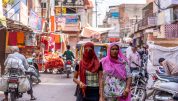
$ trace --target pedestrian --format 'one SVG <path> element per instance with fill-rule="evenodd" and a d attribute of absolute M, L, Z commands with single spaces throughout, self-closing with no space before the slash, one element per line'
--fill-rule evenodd
<path fill-rule="evenodd" d="M 129 53 L 128 61 L 131 72 L 136 71 L 134 70 L 139 70 L 138 66 L 141 66 L 141 59 L 139 53 L 137 51 L 137 47 L 132 47 L 132 51 L 133 51 L 130 55 Z"/>
<path fill-rule="evenodd" d="M 126 50 L 126 56 L 128 59 L 129 56 L 132 52 L 132 43 L 129 43 L 129 46 Z"/>
<path fill-rule="evenodd" d="M 163 59 L 165 58 L 160 58 L 159 61 L 160 65 L 163 66 L 164 69 L 167 75 L 171 75 L 178 76 L 178 65 L 174 63 L 169 60 Z"/>
<path fill-rule="evenodd" d="M 130 88 L 132 79 L 131 78 L 131 73 L 129 68 L 127 64 L 127 60 L 125 56 L 122 53 L 118 45 L 114 43 L 112 43 L 109 47 L 107 53 L 107 57 L 103 58 L 101 61 L 101 66 L 103 70 L 103 73 L 102 78 L 105 78 L 103 79 L 102 79 L 100 87 L 101 100 L 99 101 L 131 101 L 131 99 Z"/>
<path fill-rule="evenodd" d="M 84 45 L 84 51 L 83 56 L 79 64 L 79 65 L 76 66 L 76 70 L 74 74 L 74 81 L 78 86 L 79 87 L 76 93 L 77 99 L 77 101 L 99 101 L 99 74 L 102 73 L 102 70 L 101 70 L 99 61 L 95 53 L 94 48 L 94 44 L 90 42 L 89 42 Z M 80 77 L 79 81 L 78 78 L 78 77 Z"/>

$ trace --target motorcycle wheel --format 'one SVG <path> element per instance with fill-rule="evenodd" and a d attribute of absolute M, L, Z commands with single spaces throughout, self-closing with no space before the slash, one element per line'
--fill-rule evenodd
<path fill-rule="evenodd" d="M 68 72 L 71 72 L 67 70 L 67 78 L 69 78 L 70 73 Z"/>
<path fill-rule="evenodd" d="M 10 100 L 12 101 L 16 101 L 16 95 L 13 91 L 11 94 L 10 92 Z"/>
<path fill-rule="evenodd" d="M 144 89 L 144 87 L 133 87 L 131 88 L 131 96 L 132 98 L 131 98 L 132 100 L 131 101 L 145 101 L 146 100 L 146 90 Z M 137 89 L 135 90 L 135 89 Z M 136 92 L 135 92 L 136 91 Z"/>
<path fill-rule="evenodd" d="M 173 95 L 166 92 L 159 91 L 155 91 L 153 96 L 153 100 L 156 101 L 164 101 L 164 100 L 159 100 L 155 97 L 157 96 L 162 97 L 167 97 L 172 98 Z M 177 101 L 175 100 L 170 100 L 173 101 Z M 166 99 L 165 101 L 168 101 Z"/>

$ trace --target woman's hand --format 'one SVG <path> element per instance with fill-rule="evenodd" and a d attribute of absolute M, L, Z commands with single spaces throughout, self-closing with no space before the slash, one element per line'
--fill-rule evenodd
<path fill-rule="evenodd" d="M 80 88 L 82 88 L 82 89 L 86 87 L 86 85 L 82 82 L 79 83 Z"/>
<path fill-rule="evenodd" d="M 130 90 L 129 88 L 126 88 L 123 93 L 123 97 L 122 95 L 123 98 L 127 98 L 128 94 L 129 94 Z"/>
<path fill-rule="evenodd" d="M 104 97 L 102 95 L 99 100 L 100 101 L 105 101 Z"/>

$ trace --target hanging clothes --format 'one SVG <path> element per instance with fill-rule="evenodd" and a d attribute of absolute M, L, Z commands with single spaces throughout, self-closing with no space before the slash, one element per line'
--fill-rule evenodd
<path fill-rule="evenodd" d="M 55 50 L 57 50 L 61 49 L 61 43 L 55 43 Z"/>
<path fill-rule="evenodd" d="M 8 47 L 8 43 L 9 33 L 8 31 L 6 34 L 6 47 Z"/>
<path fill-rule="evenodd" d="M 18 46 L 24 46 L 25 36 L 23 32 L 17 32 L 17 42 Z"/>
<path fill-rule="evenodd" d="M 8 43 L 9 46 L 16 46 L 17 44 L 17 32 L 9 32 Z"/>
<path fill-rule="evenodd" d="M 55 34 L 55 43 L 60 43 L 60 35 Z"/>

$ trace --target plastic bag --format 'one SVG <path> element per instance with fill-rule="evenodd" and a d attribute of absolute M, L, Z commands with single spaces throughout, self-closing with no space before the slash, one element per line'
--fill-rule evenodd
<path fill-rule="evenodd" d="M 19 89 L 18 87 L 19 92 L 24 93 L 30 90 L 30 83 L 28 78 L 27 77 L 25 78 L 19 78 Z"/>
<path fill-rule="evenodd" d="M 28 69 L 28 72 L 34 73 L 32 74 L 35 75 L 37 78 L 38 74 L 36 68 L 32 65 L 30 65 Z"/>
<path fill-rule="evenodd" d="M 7 82 L 8 78 L 7 77 L 4 77 L 0 78 L 0 91 L 5 91 L 3 92 L 7 91 L 8 83 Z"/>

